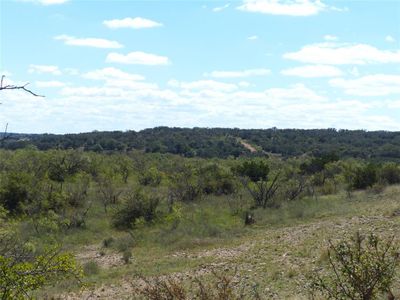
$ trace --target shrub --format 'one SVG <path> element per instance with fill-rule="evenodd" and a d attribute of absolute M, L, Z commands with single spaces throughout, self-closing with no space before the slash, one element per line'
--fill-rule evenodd
<path fill-rule="evenodd" d="M 86 200 L 88 195 L 88 191 L 90 183 L 90 179 L 88 175 L 79 174 L 74 180 L 74 181 L 66 185 L 66 200 L 70 206 L 75 207 L 81 207 L 85 206 Z"/>
<path fill-rule="evenodd" d="M 139 183 L 144 186 L 148 186 L 146 185 L 152 186 L 154 187 L 159 185 L 161 183 L 162 177 L 160 172 L 154 167 L 150 167 L 150 168 L 141 174 L 140 173 L 139 179 Z"/>
<path fill-rule="evenodd" d="M 97 263 L 98 262 L 93 261 L 89 261 L 83 265 L 83 271 L 86 276 L 95 275 L 99 273 L 100 271 L 100 269 Z"/>
<path fill-rule="evenodd" d="M 280 178 L 280 173 L 275 174 L 271 180 L 269 180 L 269 175 L 270 171 L 269 167 L 267 163 L 261 160 L 253 160 L 251 161 L 244 161 L 241 165 L 237 166 L 235 171 L 240 177 L 242 183 L 253 199 L 255 208 L 261 207 L 264 208 L 268 207 L 273 206 L 273 199 L 277 190 L 281 185 L 278 179 Z"/>
<path fill-rule="evenodd" d="M 213 270 L 211 283 L 197 277 L 193 279 L 189 285 L 185 285 L 183 280 L 171 277 L 163 278 L 156 278 L 150 281 L 144 278 L 141 279 L 145 282 L 144 288 L 135 286 L 134 292 L 135 296 L 141 296 L 146 299 L 159 300 L 163 299 L 174 300 L 190 300 L 194 299 L 201 300 L 217 300 L 262 299 L 258 292 L 258 286 L 245 281 L 242 277 L 238 276 L 236 270 L 234 275 L 219 274 Z"/>
<path fill-rule="evenodd" d="M 138 189 L 136 189 L 127 193 L 123 203 L 120 207 L 115 213 L 113 217 L 113 224 L 116 228 L 123 229 L 132 229 L 142 220 L 147 223 L 151 222 L 155 219 L 156 215 L 156 211 L 159 204 L 159 198 L 153 195 L 149 196 Z"/>
<path fill-rule="evenodd" d="M 300 165 L 300 169 L 303 174 L 314 174 L 320 172 L 322 172 L 327 164 L 338 161 L 340 159 L 339 158 L 336 153 L 331 152 L 333 153 L 329 153 L 321 155 L 322 156 L 312 158 L 311 161 L 303 163 Z"/>
<path fill-rule="evenodd" d="M 102 243 L 103 245 L 103 247 L 108 248 L 115 242 L 115 239 L 112 237 L 107 237 L 109 238 L 104 239 Z"/>
<path fill-rule="evenodd" d="M 249 202 L 247 198 L 243 197 L 243 193 L 238 193 L 234 195 L 233 195 L 226 199 L 229 207 L 230 213 L 234 216 L 241 216 L 249 207 L 251 203 Z"/>
<path fill-rule="evenodd" d="M 248 177 L 252 182 L 264 181 L 268 179 L 268 176 L 270 171 L 269 167 L 267 163 L 261 160 L 252 160 L 250 161 L 246 161 L 241 164 L 242 165 L 237 166 L 236 170 L 235 170 L 239 175 Z"/>
<path fill-rule="evenodd" d="M 115 241 L 115 246 L 114 246 L 119 252 L 123 252 L 127 250 L 130 250 L 135 244 L 135 242 L 132 236 L 128 234 L 126 234 L 126 235 L 119 238 Z"/>
<path fill-rule="evenodd" d="M 107 208 L 109 205 L 113 205 L 118 203 L 122 191 L 116 184 L 113 180 L 112 178 L 100 178 L 99 183 L 98 190 L 97 190 L 99 197 L 100 198 L 104 208 L 104 211 L 107 212 Z"/>
<path fill-rule="evenodd" d="M 385 163 L 379 171 L 378 174 L 379 179 L 383 182 L 389 184 L 396 184 L 400 183 L 400 168 L 397 164 L 393 163 Z"/>
<path fill-rule="evenodd" d="M 366 300 L 377 299 L 378 293 L 385 293 L 393 297 L 390 289 L 396 274 L 396 269 L 399 263 L 399 248 L 393 243 L 393 238 L 387 241 L 382 241 L 376 236 L 371 234 L 367 237 L 358 233 L 349 241 L 343 241 L 336 244 L 329 242 L 328 255 L 329 266 L 331 273 L 324 276 L 318 275 L 314 277 L 311 286 L 311 291 L 314 298 L 321 294 L 329 299 L 355 299 Z"/>
<path fill-rule="evenodd" d="M 378 182 L 379 183 L 375 183 L 369 190 L 368 188 L 368 192 L 372 193 L 373 194 L 380 194 L 384 191 L 385 187 L 386 186 L 382 183 Z"/>
<path fill-rule="evenodd" d="M 247 225 L 251 225 L 255 223 L 254 215 L 252 213 L 248 212 L 246 212 L 244 218 L 244 224 Z"/>
<path fill-rule="evenodd" d="M 171 229 L 176 229 L 179 225 L 183 218 L 183 212 L 182 214 L 183 209 L 181 204 L 177 203 L 173 203 L 170 208 L 170 212 L 166 215 L 164 219 L 167 224 L 170 224 Z"/>
<path fill-rule="evenodd" d="M 171 204 L 176 200 L 184 202 L 191 202 L 199 198 L 202 194 L 202 190 L 194 171 L 191 166 L 187 165 L 183 165 L 177 167 L 172 173 L 169 177 L 170 183 L 169 189 L 169 193 L 171 200 Z"/>
<path fill-rule="evenodd" d="M 207 194 L 211 194 L 220 195 L 224 194 L 226 195 L 234 193 L 236 189 L 235 182 L 232 174 L 223 169 L 217 164 L 213 163 L 200 168 L 198 175 L 199 184 L 203 193 Z"/>
<path fill-rule="evenodd" d="M 129 264 L 132 257 L 132 251 L 127 249 L 128 250 L 123 251 L 122 256 L 122 258 L 125 264 Z"/>
<path fill-rule="evenodd" d="M 373 164 L 369 164 L 356 168 L 355 172 L 354 173 L 352 184 L 351 184 L 354 189 L 365 189 L 369 187 L 372 187 L 377 181 L 377 167 Z"/>
<path fill-rule="evenodd" d="M 32 292 L 60 280 L 68 278 L 73 278 L 79 281 L 82 275 L 81 270 L 77 265 L 72 255 L 60 253 L 59 248 L 53 247 L 39 253 L 36 252 L 33 244 L 15 239 L 14 234 L 8 233 L 0 235 L 0 299 L 23 299 L 27 298 L 31 299 Z"/>
<path fill-rule="evenodd" d="M 20 213 L 22 209 L 22 205 L 28 200 L 30 192 L 30 179 L 28 174 L 22 173 L 10 173 L 3 179 L 2 185 L 0 188 L 0 204 L 11 213 L 14 214 Z"/>

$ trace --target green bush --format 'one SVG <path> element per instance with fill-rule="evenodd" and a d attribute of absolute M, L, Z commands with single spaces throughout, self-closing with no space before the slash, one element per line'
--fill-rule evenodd
<path fill-rule="evenodd" d="M 129 250 L 135 245 L 135 241 L 131 235 L 127 234 L 115 240 L 114 246 L 119 252 L 123 252 L 127 250 Z"/>
<path fill-rule="evenodd" d="M 0 233 L 0 299 L 31 299 L 32 292 L 46 286 L 48 286 L 60 280 L 70 278 L 76 279 L 79 283 L 82 275 L 82 270 L 77 265 L 73 255 L 61 253 L 59 248 L 55 247 L 49 247 L 41 252 L 35 250 L 36 246 L 29 242 L 17 240 L 14 233 Z"/>
<path fill-rule="evenodd" d="M 103 245 L 103 247 L 108 248 L 113 244 L 114 244 L 115 240 L 113 237 L 109 237 L 109 238 L 104 239 L 102 243 Z"/>
<path fill-rule="evenodd" d="M 385 163 L 379 171 L 378 174 L 379 180 L 385 183 L 390 184 L 396 184 L 400 183 L 400 166 L 395 163 Z"/>
<path fill-rule="evenodd" d="M 311 285 L 311 291 L 313 296 L 317 298 L 322 295 L 328 299 L 340 299 L 369 300 L 376 299 L 383 294 L 387 295 L 389 299 L 394 299 L 391 289 L 397 270 L 399 263 L 399 247 L 393 242 L 393 238 L 387 241 L 382 240 L 373 234 L 366 236 L 358 233 L 349 241 L 343 241 L 336 244 L 329 242 L 328 255 L 329 269 L 330 273 L 326 275 L 319 274 L 313 278 Z"/>
<path fill-rule="evenodd" d="M 376 165 L 369 163 L 369 164 L 362 166 L 357 167 L 354 171 L 354 173 L 352 177 L 351 187 L 354 189 L 365 189 L 369 187 L 372 187 L 378 180 L 377 172 L 378 170 L 376 166 Z"/>
<path fill-rule="evenodd" d="M 30 188 L 30 183 L 31 179 L 29 175 L 25 173 L 18 172 L 13 172 L 3 176 L 1 181 L 0 194 L 0 204 L 12 214 L 17 214 L 21 212 L 23 204 L 27 202 L 31 191 Z"/>
<path fill-rule="evenodd" d="M 324 154 L 318 157 L 313 158 L 308 162 L 303 163 L 300 165 L 300 169 L 303 174 L 313 174 L 321 172 L 324 170 L 326 165 L 330 163 L 338 161 L 339 159 L 338 155 L 334 153 L 327 153 L 329 154 Z"/>
<path fill-rule="evenodd" d="M 139 183 L 144 186 L 153 186 L 153 187 L 157 186 L 161 183 L 162 177 L 160 172 L 155 167 L 151 167 L 139 176 Z"/>
<path fill-rule="evenodd" d="M 132 257 L 132 251 L 128 249 L 124 251 L 123 250 L 122 257 L 122 258 L 125 264 L 129 264 Z"/>
<path fill-rule="evenodd" d="M 231 173 L 214 163 L 200 168 L 198 175 L 199 184 L 203 193 L 207 194 L 211 194 L 220 195 L 224 194 L 226 195 L 234 193 L 236 189 L 236 184 L 233 177 Z"/>
<path fill-rule="evenodd" d="M 240 180 L 245 188 L 249 193 L 254 200 L 254 204 L 253 208 L 257 208 L 260 207 L 264 208 L 271 207 L 277 204 L 273 201 L 277 191 L 282 185 L 279 180 L 280 176 L 279 172 L 274 175 L 270 181 L 270 169 L 268 165 L 265 161 L 261 160 L 252 160 L 250 161 L 246 161 L 241 164 L 234 169 L 236 173 L 240 176 Z"/>
<path fill-rule="evenodd" d="M 244 176 L 247 177 L 253 182 L 266 181 L 268 178 L 268 174 L 269 176 L 270 169 L 266 161 L 260 160 L 251 160 L 249 161 L 245 161 L 240 165 L 235 168 L 236 174 L 237 172 L 240 176 Z"/>
<path fill-rule="evenodd" d="M 113 216 L 113 220 L 112 221 L 114 226 L 119 229 L 132 229 L 140 222 L 151 223 L 156 217 L 156 211 L 160 201 L 158 197 L 152 195 L 150 196 L 146 194 L 142 191 L 140 189 L 136 189 L 128 192 L 125 197 L 124 201 L 120 207 L 116 211 Z"/>
<path fill-rule="evenodd" d="M 169 189 L 169 193 L 173 201 L 176 200 L 184 202 L 191 202 L 198 199 L 202 196 L 202 189 L 197 177 L 195 170 L 192 166 L 184 164 L 185 165 L 177 166 L 171 173 L 169 177 L 170 184 Z"/>
<path fill-rule="evenodd" d="M 93 261 L 89 261 L 83 265 L 83 269 L 84 275 L 88 276 L 93 275 L 95 275 L 99 273 L 100 271 L 100 269 L 97 263 L 98 262 Z"/>

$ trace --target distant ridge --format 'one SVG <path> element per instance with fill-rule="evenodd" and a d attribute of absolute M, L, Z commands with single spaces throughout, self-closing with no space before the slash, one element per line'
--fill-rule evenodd
<path fill-rule="evenodd" d="M 12 133 L 5 136 L 2 133 L 0 147 L 7 149 L 17 149 L 32 146 L 36 147 L 40 150 L 59 149 L 74 149 L 81 148 L 87 151 L 102 152 L 140 150 L 153 153 L 168 153 L 191 157 L 217 158 L 236 157 L 246 155 L 264 155 L 268 153 L 277 154 L 287 157 L 298 156 L 306 154 L 317 156 L 326 153 L 335 152 L 341 159 L 350 157 L 379 160 L 400 160 L 400 132 L 352 130 L 318 129 L 279 129 L 275 128 L 263 129 L 213 128 L 181 128 L 158 127 L 139 131 L 97 131 L 75 134 L 22 134 Z M 244 141 L 255 149 L 251 151 L 240 142 Z"/>

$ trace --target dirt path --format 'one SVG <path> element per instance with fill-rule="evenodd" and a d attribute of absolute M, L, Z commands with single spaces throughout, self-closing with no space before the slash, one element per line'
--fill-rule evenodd
<path fill-rule="evenodd" d="M 246 142 L 245 141 L 240 139 L 239 142 L 247 149 L 252 153 L 254 153 L 258 151 L 257 149 L 250 144 Z"/>

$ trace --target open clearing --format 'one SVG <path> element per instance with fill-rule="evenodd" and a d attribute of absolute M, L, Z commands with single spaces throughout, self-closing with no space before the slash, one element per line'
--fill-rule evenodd
<path fill-rule="evenodd" d="M 362 232 L 373 232 L 383 237 L 395 236 L 396 241 L 400 243 L 400 217 L 397 213 L 400 207 L 399 186 L 393 186 L 387 188 L 381 195 L 362 192 L 357 193 L 347 202 L 349 214 L 330 216 L 330 211 L 322 212 L 310 219 L 299 220 L 295 225 L 254 225 L 251 232 L 229 242 L 217 241 L 210 247 L 199 247 L 167 253 L 161 249 L 144 249 L 140 247 L 134 249 L 132 263 L 125 265 L 118 263 L 117 254 L 107 254 L 100 258 L 93 254 L 94 246 L 85 248 L 78 256 L 81 261 L 97 259 L 102 270 L 100 274 L 93 278 L 92 285 L 81 291 L 75 291 L 57 297 L 63 299 L 134 299 L 133 290 L 145 283 L 134 274 L 141 274 L 150 280 L 154 276 L 168 276 L 189 281 L 196 276 L 207 276 L 214 270 L 232 275 L 235 271 L 250 284 L 257 284 L 263 295 L 269 299 L 307 299 L 307 279 L 314 269 L 320 266 L 326 257 L 326 245 L 328 239 L 336 240 L 348 237 L 358 230 Z M 396 296 L 400 296 L 400 280 L 396 280 L 395 289 Z M 322 197 L 319 201 L 325 201 Z"/>

